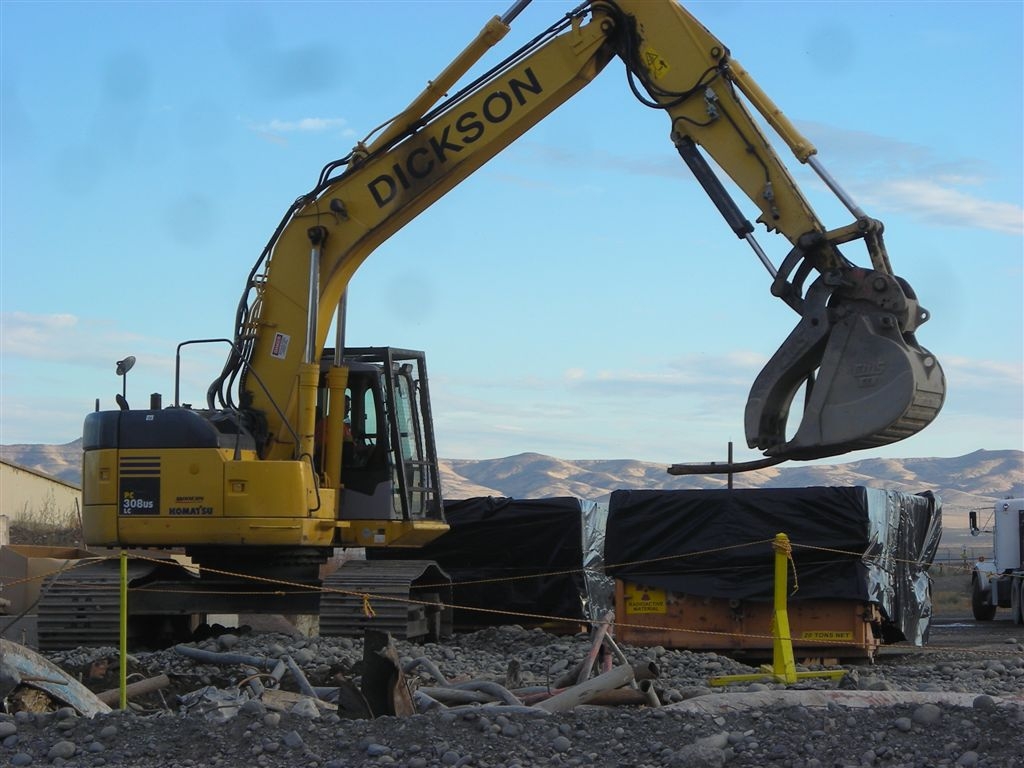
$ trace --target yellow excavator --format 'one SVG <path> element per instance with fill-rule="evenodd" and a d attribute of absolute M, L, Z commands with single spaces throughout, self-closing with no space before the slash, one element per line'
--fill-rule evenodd
<path fill-rule="evenodd" d="M 745 413 L 746 443 L 764 454 L 763 463 L 821 458 L 888 444 L 919 432 L 936 417 L 944 401 L 945 381 L 939 363 L 914 337 L 927 315 L 907 282 L 892 272 L 880 221 L 867 216 L 821 165 L 814 150 L 721 42 L 675 0 L 594 0 L 582 3 L 473 81 L 458 86 L 481 57 L 501 40 L 529 0 L 519 0 L 503 15 L 489 20 L 475 39 L 402 111 L 321 171 L 314 187 L 291 204 L 247 278 L 232 338 L 191 340 L 179 345 L 224 344 L 228 358 L 202 409 L 179 403 L 177 372 L 174 403 L 166 408 L 155 395 L 148 408 L 90 412 L 84 424 L 83 522 L 88 547 L 184 550 L 203 574 L 185 593 L 140 587 L 167 578 L 141 560 L 133 582 L 133 613 L 182 613 L 208 603 L 214 611 L 266 610 L 291 612 L 329 612 L 315 591 L 291 587 L 317 584 L 318 568 L 337 547 L 418 547 L 445 533 L 424 355 L 412 350 L 344 346 L 345 293 L 352 277 L 374 249 L 591 82 L 615 58 L 624 65 L 628 87 L 642 106 L 664 112 L 672 144 L 737 236 L 746 241 L 771 275 L 771 293 L 797 312 L 799 323 L 752 385 Z M 40 610 L 40 634 L 54 637 L 50 645 L 76 644 L 97 621 L 90 617 L 90 591 L 53 584 Z M 799 161 L 810 166 L 851 215 L 833 229 L 821 222 L 760 126 L 763 119 Z M 788 240 L 788 255 L 776 266 L 755 238 L 755 230 L 718 175 L 723 172 L 757 209 L 756 223 Z M 374 562 L 341 584 L 402 590 L 426 572 L 384 573 L 399 566 Z M 241 574 L 244 594 L 252 594 L 254 577 L 269 584 L 262 595 L 213 598 Z M 839 249 L 860 243 L 867 251 L 859 266 Z M 802 389 L 803 410 L 796 427 L 788 427 L 791 407 Z M 211 598 L 196 598 L 199 582 L 212 582 Z"/>

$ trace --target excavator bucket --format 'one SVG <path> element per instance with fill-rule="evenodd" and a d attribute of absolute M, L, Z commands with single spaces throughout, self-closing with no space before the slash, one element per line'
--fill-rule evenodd
<path fill-rule="evenodd" d="M 916 343 L 913 334 L 900 327 L 911 324 L 888 306 L 860 300 L 842 302 L 823 281 L 809 290 L 801 322 L 755 380 L 746 406 L 745 425 L 748 446 L 775 458 L 808 460 L 889 444 L 916 434 L 935 419 L 945 399 L 945 378 L 936 358 Z M 787 441 L 785 431 L 792 401 L 805 381 L 808 388 L 803 415 L 794 435 Z"/>

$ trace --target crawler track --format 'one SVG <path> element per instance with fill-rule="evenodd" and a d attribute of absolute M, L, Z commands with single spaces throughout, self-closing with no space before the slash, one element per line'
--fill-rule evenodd
<path fill-rule="evenodd" d="M 42 584 L 38 609 L 38 634 L 40 651 L 65 649 L 81 646 L 117 646 L 119 642 L 120 579 L 117 561 L 105 561 L 80 567 L 50 576 Z"/>

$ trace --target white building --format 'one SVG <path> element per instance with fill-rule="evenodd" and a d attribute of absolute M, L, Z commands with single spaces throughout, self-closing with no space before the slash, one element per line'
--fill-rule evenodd
<path fill-rule="evenodd" d="M 79 519 L 82 495 L 81 487 L 27 468 L 0 459 L 0 516 L 6 516 L 11 523 L 22 520 L 61 524 Z"/>

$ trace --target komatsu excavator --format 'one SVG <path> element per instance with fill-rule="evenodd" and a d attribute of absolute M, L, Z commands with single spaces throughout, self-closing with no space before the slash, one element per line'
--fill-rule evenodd
<path fill-rule="evenodd" d="M 330 612 L 315 590 L 319 567 L 336 547 L 419 547 L 445 532 L 423 354 L 391 348 L 346 349 L 343 335 L 344 297 L 352 277 L 374 249 L 581 90 L 616 58 L 625 66 L 627 85 L 641 105 L 664 112 L 672 144 L 738 237 L 745 239 L 772 276 L 771 293 L 797 312 L 799 323 L 753 383 L 745 413 L 746 443 L 764 454 L 762 463 L 814 459 L 882 446 L 915 434 L 934 420 L 944 401 L 945 379 L 936 358 L 916 342 L 916 330 L 928 317 L 908 283 L 894 274 L 883 241 L 883 224 L 865 214 L 817 160 L 815 147 L 799 133 L 724 45 L 674 0 L 591 0 L 578 6 L 478 78 L 455 88 L 487 51 L 501 40 L 529 0 L 520 0 L 503 15 L 489 20 L 476 38 L 403 110 L 340 159 L 326 164 L 312 189 L 292 203 L 249 274 L 231 338 L 188 341 L 222 344 L 229 350 L 225 368 L 210 386 L 205 410 L 180 404 L 176 372 L 174 404 L 92 412 L 84 424 L 83 513 L 85 540 L 90 547 L 184 550 L 203 574 L 185 593 L 143 588 L 164 578 L 152 564 L 133 560 L 132 614 L 182 612 L 209 601 L 213 610 L 309 612 Z M 53 584 L 40 610 L 40 631 L 55 646 L 80 643 L 110 583 L 91 591 Z M 779 136 L 799 162 L 810 166 L 850 213 L 850 220 L 830 228 L 821 222 L 759 125 L 760 118 Z M 758 209 L 757 223 L 788 240 L 788 256 L 774 265 L 707 156 Z M 377 592 L 393 581 L 399 594 L 421 573 L 384 573 L 395 566 L 376 562 L 362 571 L 363 587 L 337 592 Z M 243 588 L 217 604 L 213 593 L 241 576 Z M 791 406 L 805 388 L 800 423 L 787 431 Z M 839 249 L 860 243 L 867 257 L 858 265 Z M 210 598 L 196 597 L 199 583 L 215 582 Z"/>

